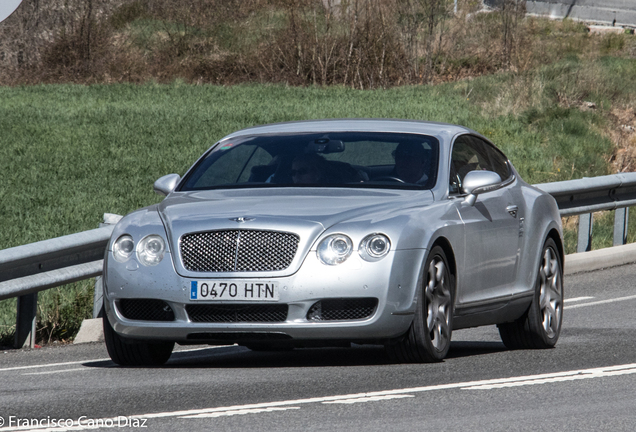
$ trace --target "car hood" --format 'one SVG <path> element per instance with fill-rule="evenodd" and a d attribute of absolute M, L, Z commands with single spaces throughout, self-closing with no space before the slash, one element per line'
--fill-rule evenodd
<path fill-rule="evenodd" d="M 179 240 L 184 234 L 228 229 L 281 231 L 296 233 L 300 238 L 297 254 L 300 258 L 308 252 L 321 233 L 339 223 L 346 222 L 376 222 L 394 217 L 400 210 L 429 204 L 434 201 L 431 191 L 358 189 L 312 188 L 273 188 L 269 189 L 242 189 L 182 192 L 171 193 L 157 208 L 166 229 L 173 251 L 178 251 Z M 188 276 L 193 276 L 180 266 L 177 259 L 175 264 L 179 273 Z M 299 262 L 289 268 L 300 266 Z"/>
<path fill-rule="evenodd" d="M 324 230 L 342 221 L 355 219 L 366 216 L 371 217 L 409 207 L 426 205 L 434 200 L 430 191 L 376 190 L 299 188 L 295 189 L 263 189 L 184 192 L 172 194 L 157 207 L 168 230 L 183 233 L 204 230 L 224 228 L 268 228 L 269 223 L 279 225 L 277 221 L 292 229 L 296 225 L 318 225 Z"/>

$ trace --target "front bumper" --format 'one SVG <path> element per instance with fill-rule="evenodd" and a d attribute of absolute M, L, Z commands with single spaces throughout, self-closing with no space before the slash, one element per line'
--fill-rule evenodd
<path fill-rule="evenodd" d="M 383 340 L 401 335 L 408 330 L 415 310 L 416 288 L 426 250 L 425 249 L 392 251 L 383 259 L 377 262 L 366 262 L 354 253 L 345 263 L 335 266 L 327 266 L 319 262 L 315 252 L 310 252 L 297 272 L 289 276 L 273 278 L 261 275 L 257 277 L 234 279 L 238 282 L 247 280 L 253 282 L 274 280 L 279 285 L 280 298 L 274 304 L 288 304 L 288 314 L 282 322 L 193 322 L 185 309 L 192 304 L 225 304 L 233 302 L 203 302 L 190 300 L 190 290 L 192 279 L 179 276 L 174 269 L 169 255 L 156 267 L 143 267 L 132 260 L 124 265 L 106 257 L 104 287 L 105 311 L 114 330 L 123 337 L 144 340 L 167 340 L 182 343 L 239 343 L 252 340 L 333 341 L 337 340 L 358 342 Z M 307 318 L 308 311 L 318 300 L 377 298 L 377 307 L 371 315 L 363 319 L 347 320 L 314 321 Z M 160 299 L 167 303 L 174 312 L 174 321 L 155 321 L 133 320 L 125 318 L 117 306 L 122 299 Z M 199 281 L 214 278 L 199 277 Z M 241 304 L 255 304 L 249 301 Z"/>

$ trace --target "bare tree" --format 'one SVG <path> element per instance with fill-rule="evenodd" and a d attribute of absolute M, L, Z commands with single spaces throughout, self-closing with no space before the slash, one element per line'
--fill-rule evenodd
<path fill-rule="evenodd" d="M 514 50 L 517 36 L 518 22 L 525 14 L 525 0 L 503 0 L 500 7 L 502 30 L 502 62 L 505 69 L 510 69 L 512 62 L 512 57 Z"/>
<path fill-rule="evenodd" d="M 441 47 L 446 29 L 444 25 L 452 10 L 454 0 L 400 0 L 400 16 L 398 20 L 401 24 L 405 42 L 405 48 L 409 56 L 415 78 L 426 84 L 431 79 L 433 68 Z M 425 58 L 423 70 L 421 66 L 421 58 Z"/>

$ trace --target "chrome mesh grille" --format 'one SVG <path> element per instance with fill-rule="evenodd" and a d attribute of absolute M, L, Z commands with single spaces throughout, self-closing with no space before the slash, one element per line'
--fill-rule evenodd
<path fill-rule="evenodd" d="M 118 303 L 118 308 L 120 312 L 125 318 L 133 320 L 154 321 L 175 321 L 175 316 L 173 310 L 166 302 L 156 299 L 121 299 Z"/>
<path fill-rule="evenodd" d="M 202 272 L 252 272 L 285 270 L 291 263 L 298 249 L 299 237 L 295 234 L 282 232 L 250 230 L 223 230 L 188 234 L 181 236 L 180 247 L 183 266 L 189 271 Z"/>
<path fill-rule="evenodd" d="M 378 304 L 378 298 L 346 298 L 342 299 L 326 299 L 315 303 L 308 312 L 307 317 L 309 321 L 318 321 L 322 320 L 329 321 L 359 320 L 368 318 L 374 314 Z"/>

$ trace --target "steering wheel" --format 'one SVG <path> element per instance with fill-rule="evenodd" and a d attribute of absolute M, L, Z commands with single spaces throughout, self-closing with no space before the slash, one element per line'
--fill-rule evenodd
<path fill-rule="evenodd" d="M 401 183 L 405 183 L 405 181 L 399 178 L 392 176 L 381 176 L 383 177 L 374 178 L 373 181 L 381 181 L 386 180 L 393 181 Z"/>

